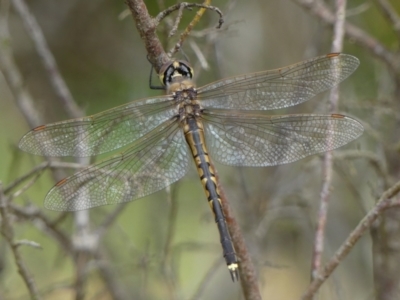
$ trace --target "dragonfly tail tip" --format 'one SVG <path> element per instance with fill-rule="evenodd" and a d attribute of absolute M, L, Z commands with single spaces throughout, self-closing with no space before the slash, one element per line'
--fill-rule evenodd
<path fill-rule="evenodd" d="M 234 282 L 239 281 L 238 264 L 234 263 L 236 264 L 232 264 L 228 265 L 228 269 L 231 275 L 232 281 Z"/>

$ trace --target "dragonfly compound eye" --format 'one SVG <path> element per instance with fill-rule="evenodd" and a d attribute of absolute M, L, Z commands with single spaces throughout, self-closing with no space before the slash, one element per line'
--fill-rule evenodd
<path fill-rule="evenodd" d="M 166 64 L 161 68 L 159 76 L 161 81 L 164 86 L 168 86 L 170 84 L 174 82 L 193 78 L 193 70 L 189 64 L 185 61 L 174 61 Z"/>

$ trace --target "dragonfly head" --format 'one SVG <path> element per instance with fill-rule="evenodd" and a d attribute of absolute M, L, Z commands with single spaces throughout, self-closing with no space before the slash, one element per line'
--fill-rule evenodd
<path fill-rule="evenodd" d="M 159 76 L 161 83 L 168 88 L 171 84 L 177 82 L 181 82 L 185 80 L 192 80 L 193 76 L 193 70 L 191 66 L 190 66 L 188 62 L 179 60 L 174 60 L 176 61 L 169 62 L 167 63 L 160 69 Z"/>

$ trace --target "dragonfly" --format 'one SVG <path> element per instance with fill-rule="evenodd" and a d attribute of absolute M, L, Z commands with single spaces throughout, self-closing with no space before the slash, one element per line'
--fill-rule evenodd
<path fill-rule="evenodd" d="M 349 54 L 331 53 L 282 68 L 230 77 L 196 88 L 193 79 L 193 70 L 187 61 L 172 60 L 161 68 L 159 77 L 166 91 L 165 95 L 138 100 L 90 116 L 38 126 L 22 137 L 19 146 L 22 150 L 38 155 L 51 156 L 89 157 L 127 146 L 121 153 L 84 169 L 58 182 L 47 194 L 44 203 L 46 208 L 58 211 L 78 211 L 104 205 L 121 203 L 137 199 L 163 189 L 182 178 L 189 170 L 192 157 L 218 228 L 224 257 L 233 281 L 238 280 L 239 262 L 227 226 L 221 203 L 221 198 L 215 171 L 210 158 L 225 165 L 238 166 L 263 167 L 289 163 L 314 154 L 336 149 L 358 138 L 363 132 L 363 127 L 358 120 L 339 114 L 308 114 L 268 115 L 268 111 L 292 106 L 305 102 L 314 96 L 335 86 L 348 77 L 359 66 L 359 60 Z"/>

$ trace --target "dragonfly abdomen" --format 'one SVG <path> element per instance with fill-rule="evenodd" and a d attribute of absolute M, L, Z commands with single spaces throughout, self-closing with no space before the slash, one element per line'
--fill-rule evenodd
<path fill-rule="evenodd" d="M 213 213 L 218 227 L 221 242 L 223 250 L 223 254 L 230 272 L 233 280 L 238 280 L 238 263 L 234 248 L 232 243 L 226 223 L 225 217 L 222 210 L 221 201 L 214 169 L 210 163 L 210 159 L 205 144 L 204 131 L 202 123 L 193 117 L 189 117 L 184 120 L 184 125 L 183 127 L 186 140 L 190 148 L 195 161 L 197 170 L 207 197 L 208 202 Z"/>

